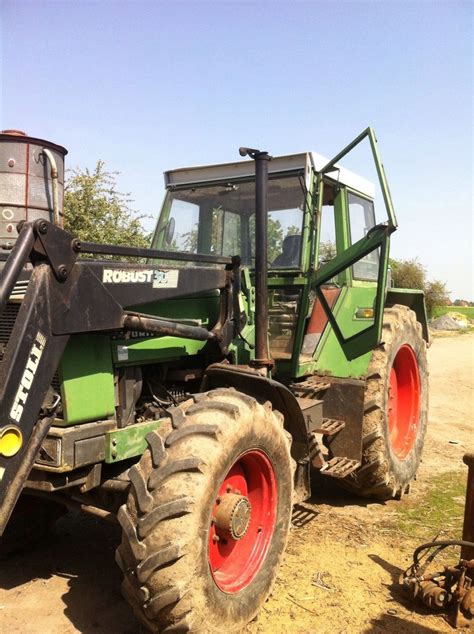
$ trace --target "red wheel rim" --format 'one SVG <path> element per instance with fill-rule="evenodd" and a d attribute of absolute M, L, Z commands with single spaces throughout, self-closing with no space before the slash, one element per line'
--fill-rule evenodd
<path fill-rule="evenodd" d="M 225 593 L 236 593 L 248 586 L 261 568 L 267 554 L 272 538 L 276 521 L 277 499 L 277 486 L 275 473 L 269 458 L 262 450 L 252 449 L 242 454 L 233 465 L 222 482 L 213 506 L 208 545 L 210 571 L 217 586 Z"/>
<path fill-rule="evenodd" d="M 420 410 L 420 383 L 417 359 L 413 350 L 409 345 L 404 345 L 398 350 L 391 369 L 390 376 L 388 410 L 388 415 L 390 442 L 393 451 L 398 458 L 403 459 L 409 454 L 415 442 L 419 422 Z"/>

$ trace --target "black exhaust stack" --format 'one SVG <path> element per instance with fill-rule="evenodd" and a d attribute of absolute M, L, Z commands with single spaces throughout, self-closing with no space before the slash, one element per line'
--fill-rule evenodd
<path fill-rule="evenodd" d="M 255 242 L 256 246 L 255 259 L 255 289 L 256 293 L 255 304 L 255 358 L 251 365 L 258 369 L 271 369 L 273 362 L 269 357 L 268 344 L 268 286 L 267 282 L 268 272 L 268 251 L 267 228 L 268 206 L 268 163 L 271 159 L 268 153 L 250 148 L 242 147 L 238 150 L 241 156 L 248 156 L 255 160 Z"/>

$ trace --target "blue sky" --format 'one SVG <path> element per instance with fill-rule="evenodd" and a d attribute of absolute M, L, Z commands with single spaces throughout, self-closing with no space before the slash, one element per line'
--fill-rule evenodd
<path fill-rule="evenodd" d="M 162 171 L 178 166 L 237 160 L 239 145 L 264 148 L 274 155 L 313 150 L 331 157 L 370 123 L 376 130 L 400 225 L 392 240 L 392 256 L 402 258 L 417 257 L 427 267 L 429 277 L 446 281 L 452 297 L 474 299 L 472 197 L 473 161 L 472 70 L 473 4 L 469 2 L 200 2 L 106 2 L 1 0 L 0 128 L 18 128 L 68 147 L 67 166 L 93 167 L 99 157 L 110 170 L 120 170 L 119 189 L 130 193 L 138 210 L 156 216 L 163 196 Z"/>

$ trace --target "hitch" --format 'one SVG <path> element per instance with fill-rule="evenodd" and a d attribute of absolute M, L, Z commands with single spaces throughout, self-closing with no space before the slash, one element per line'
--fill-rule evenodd
<path fill-rule="evenodd" d="M 421 545 L 414 551 L 413 562 L 409 567 L 400 577 L 400 583 L 413 599 L 418 599 L 428 607 L 435 610 L 440 610 L 449 608 L 453 611 L 452 624 L 455 628 L 471 627 L 474 621 L 474 542 L 470 541 L 473 536 L 474 527 L 472 523 L 474 511 L 474 454 L 465 454 L 463 461 L 469 466 L 463 534 L 463 540 L 437 540 Z M 428 568 L 437 556 L 447 548 L 454 546 L 461 547 L 461 556 L 458 563 L 454 566 L 446 565 L 439 571 L 428 573 Z"/>
<path fill-rule="evenodd" d="M 413 557 L 413 563 L 400 578 L 400 583 L 413 599 L 418 599 L 428 607 L 435 610 L 440 610 L 451 607 L 454 613 L 452 625 L 456 628 L 471 626 L 474 615 L 474 559 L 470 560 L 460 559 L 458 564 L 453 566 L 445 565 L 442 570 L 431 573 L 426 572 L 429 564 L 434 560 L 439 553 L 451 546 L 456 546 L 472 548 L 474 543 L 470 542 L 453 540 L 435 541 L 420 545 L 415 551 Z M 420 553 L 429 551 L 424 561 L 420 561 Z"/>

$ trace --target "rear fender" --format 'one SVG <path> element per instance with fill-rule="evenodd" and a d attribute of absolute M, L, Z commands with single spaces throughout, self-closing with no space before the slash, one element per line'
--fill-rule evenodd
<path fill-rule="evenodd" d="M 423 291 L 414 289 L 389 288 L 387 292 L 386 302 L 386 306 L 390 307 L 397 303 L 408 307 L 415 312 L 417 320 L 422 326 L 423 337 L 429 346 L 431 342 L 428 326 L 428 321 L 424 295 Z"/>

